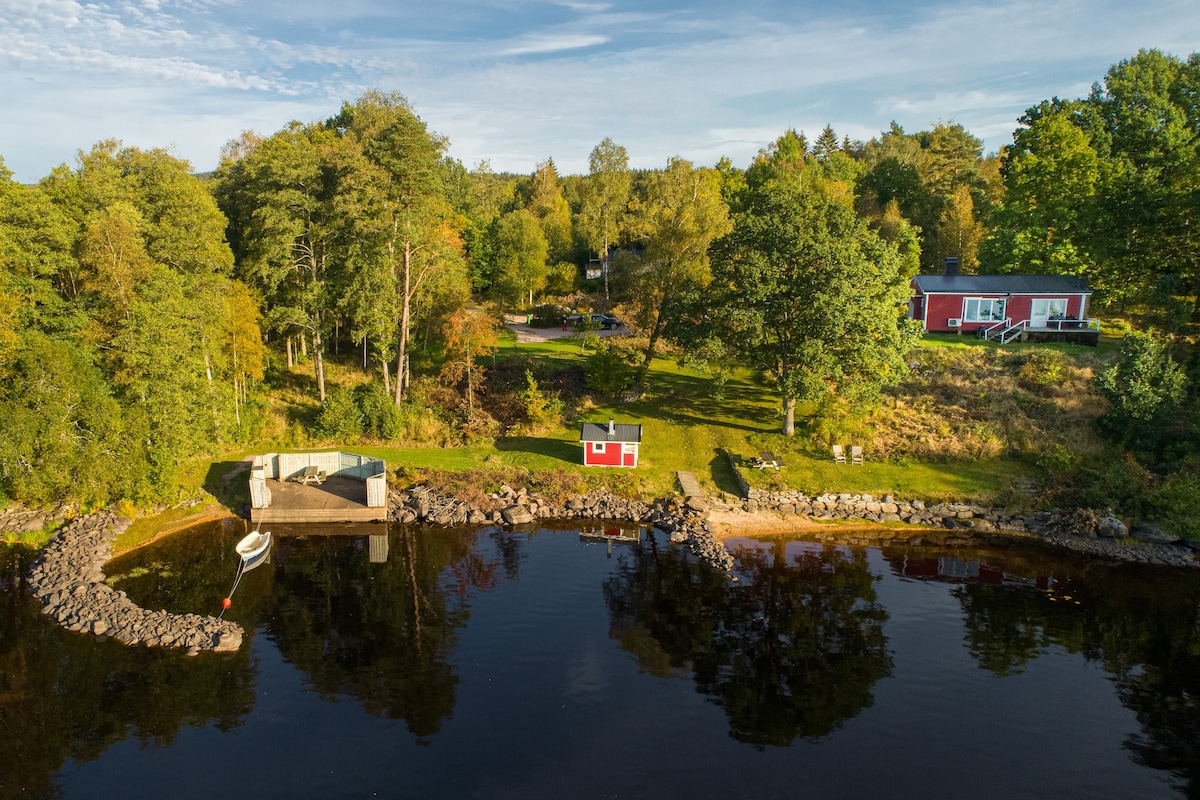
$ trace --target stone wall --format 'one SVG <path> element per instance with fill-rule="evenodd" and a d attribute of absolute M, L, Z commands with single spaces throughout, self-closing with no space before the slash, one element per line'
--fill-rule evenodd
<path fill-rule="evenodd" d="M 29 584 L 33 592 L 43 603 L 43 612 L 68 630 L 113 638 L 125 644 L 185 648 L 191 656 L 203 650 L 234 651 L 241 646 L 243 630 L 233 622 L 193 614 L 179 615 L 143 609 L 128 598 L 124 591 L 115 590 L 106 584 L 103 567 L 111 558 L 111 544 L 131 523 L 110 510 L 70 521 L 53 534 L 30 570 Z"/>

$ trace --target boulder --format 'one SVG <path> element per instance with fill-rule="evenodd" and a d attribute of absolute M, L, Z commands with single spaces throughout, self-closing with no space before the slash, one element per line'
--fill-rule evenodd
<path fill-rule="evenodd" d="M 518 525 L 530 523 L 534 521 L 533 515 L 525 508 L 519 505 L 511 505 L 502 510 L 502 515 L 505 523 L 511 525 Z"/>
<path fill-rule="evenodd" d="M 1129 530 L 1125 523 L 1110 512 L 1101 518 L 1096 525 L 1096 534 L 1101 537 L 1112 538 L 1123 538 L 1129 535 Z"/>
<path fill-rule="evenodd" d="M 1133 538 L 1145 543 L 1169 545 L 1180 543 L 1181 538 L 1167 533 L 1164 529 L 1157 525 L 1153 524 L 1141 524 L 1133 528 L 1129 534 Z"/>

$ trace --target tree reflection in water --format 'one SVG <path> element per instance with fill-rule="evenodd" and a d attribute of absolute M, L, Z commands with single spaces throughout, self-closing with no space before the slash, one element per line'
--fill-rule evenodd
<path fill-rule="evenodd" d="M 386 563 L 369 563 L 360 540 L 358 547 L 332 546 L 320 538 L 281 538 L 277 543 L 272 617 L 265 623 L 284 658 L 303 671 L 322 698 L 351 697 L 372 715 L 404 720 L 413 734 L 425 738 L 437 733 L 453 709 L 458 678 L 451 664 L 458 630 L 469 618 L 468 596 L 471 590 L 487 591 L 498 583 L 502 563 L 476 553 L 478 530 L 421 531 L 402 527 L 394 531 Z"/>
<path fill-rule="evenodd" d="M 681 548 L 660 548 L 652 538 L 625 558 L 604 586 L 613 637 L 637 657 L 642 668 L 657 675 L 690 673 L 699 690 L 725 709 L 733 738 L 759 746 L 786 746 L 799 738 L 822 738 L 873 703 L 872 686 L 892 671 L 883 625 L 888 615 L 878 603 L 864 550 L 792 544 L 790 561 L 787 541 L 776 540 L 767 547 L 741 547 L 735 550 L 737 582 L 695 561 Z"/>
<path fill-rule="evenodd" d="M 24 581 L 35 553 L 26 548 L 0 546 L 0 730 L 6 733 L 0 752 L 0 797 L 55 796 L 54 775 L 68 760 L 89 761 L 99 758 L 109 747 L 131 736 L 143 744 L 163 747 L 173 742 L 184 727 L 201 728 L 213 723 L 221 732 L 237 729 L 254 706 L 257 669 L 248 648 L 225 657 L 184 658 L 179 651 L 126 647 L 113 641 L 97 642 L 94 637 L 70 633 L 49 622 L 39 613 L 40 605 L 27 589 Z"/>
<path fill-rule="evenodd" d="M 1053 557 L 1043 552 L 1006 551 L 971 551 L 951 560 L 971 567 L 953 576 L 945 552 L 910 550 L 884 552 L 897 574 L 955 584 L 952 591 L 964 610 L 967 646 L 980 667 L 1000 677 L 1021 673 L 1027 664 L 1055 647 L 1101 663 L 1113 678 L 1120 701 L 1136 714 L 1141 730 L 1124 743 L 1138 763 L 1173 774 L 1186 797 L 1200 798 L 1200 584 L 1192 572 L 1160 568 L 1114 567 Z"/>

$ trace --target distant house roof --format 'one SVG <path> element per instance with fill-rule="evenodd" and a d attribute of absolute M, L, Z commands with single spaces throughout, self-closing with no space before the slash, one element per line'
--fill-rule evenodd
<path fill-rule="evenodd" d="M 1071 276 L 1031 274 L 953 275 L 935 274 L 922 274 L 914 277 L 913 282 L 923 294 L 1004 294 L 1043 294 L 1050 295 L 1091 293 L 1084 279 Z"/>
<path fill-rule="evenodd" d="M 614 424 L 610 420 L 610 424 L 602 424 L 586 422 L 581 425 L 580 442 L 607 442 L 640 443 L 642 434 L 642 426 L 638 424 Z"/>

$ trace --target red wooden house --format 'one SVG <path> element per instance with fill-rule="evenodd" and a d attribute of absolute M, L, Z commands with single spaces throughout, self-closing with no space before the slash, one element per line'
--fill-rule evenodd
<path fill-rule="evenodd" d="M 915 276 L 911 281 L 913 295 L 909 305 L 909 318 L 921 321 L 924 330 L 935 332 L 967 332 L 1003 341 L 1043 334 L 1077 336 L 1095 332 L 1087 316 L 1091 292 L 1083 279 L 1071 276 L 1017 274 L 957 275 L 957 265 L 948 263 L 945 274 Z"/>
<path fill-rule="evenodd" d="M 637 467 L 638 453 L 643 427 L 639 424 L 616 424 L 611 417 L 607 425 L 595 423 L 582 423 L 580 440 L 584 448 L 584 464 L 590 466 Z"/>

